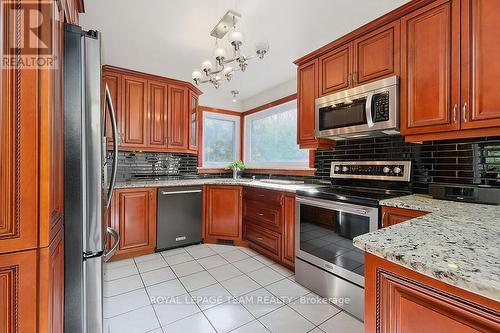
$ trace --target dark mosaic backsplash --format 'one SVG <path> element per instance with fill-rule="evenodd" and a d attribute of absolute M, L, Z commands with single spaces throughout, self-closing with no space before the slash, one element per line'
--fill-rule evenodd
<path fill-rule="evenodd" d="M 346 141 L 338 141 L 334 150 L 316 151 L 315 161 L 316 173 L 316 179 L 329 179 L 330 163 L 336 160 L 406 160 L 411 159 L 413 163 L 412 177 L 414 192 L 427 193 L 429 183 L 455 183 L 464 184 L 487 185 L 500 187 L 500 137 L 495 137 L 426 142 L 422 144 L 406 143 L 401 136 L 375 138 Z"/>

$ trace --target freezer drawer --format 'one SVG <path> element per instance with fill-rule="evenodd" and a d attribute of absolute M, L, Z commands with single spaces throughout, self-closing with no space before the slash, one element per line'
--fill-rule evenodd
<path fill-rule="evenodd" d="M 202 238 L 202 187 L 171 187 L 167 188 L 158 188 L 157 213 L 157 244 L 156 249 L 157 251 L 201 242 Z"/>

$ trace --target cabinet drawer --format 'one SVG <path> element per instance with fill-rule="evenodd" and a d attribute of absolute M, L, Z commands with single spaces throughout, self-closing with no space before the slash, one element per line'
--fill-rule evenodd
<path fill-rule="evenodd" d="M 250 246 L 260 252 L 274 260 L 279 261 L 281 257 L 281 235 L 277 233 L 268 230 L 252 223 L 245 223 L 245 236 L 246 240 L 250 243 Z"/>
<path fill-rule="evenodd" d="M 244 198 L 250 200 L 262 202 L 268 205 L 272 205 L 281 206 L 283 201 L 283 194 L 280 192 L 272 190 L 261 189 L 245 187 L 244 190 Z"/>
<path fill-rule="evenodd" d="M 281 232 L 281 208 L 279 208 L 272 206 L 263 205 L 262 202 L 259 202 L 251 200 L 245 200 L 244 204 L 243 217 L 245 219 L 277 232 Z"/>

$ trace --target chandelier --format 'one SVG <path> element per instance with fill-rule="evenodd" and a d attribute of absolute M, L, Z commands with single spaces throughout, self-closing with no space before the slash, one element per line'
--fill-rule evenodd
<path fill-rule="evenodd" d="M 212 55 L 215 59 L 215 65 L 209 60 L 202 61 L 201 70 L 196 69 L 192 73 L 192 78 L 195 84 L 211 83 L 217 90 L 220 86 L 221 81 L 225 80 L 230 81 L 235 72 L 239 71 L 244 72 L 248 65 L 248 61 L 255 58 L 263 59 L 265 55 L 269 50 L 269 46 L 267 42 L 258 43 L 255 48 L 255 54 L 248 56 L 244 55 L 241 51 L 244 37 L 242 33 L 237 29 L 236 24 L 241 17 L 241 14 L 228 10 L 211 32 L 211 36 L 215 37 L 215 48 Z M 233 50 L 233 55 L 229 59 L 227 56 L 226 47 L 219 45 L 219 41 L 222 41 L 226 34 L 229 43 Z"/>

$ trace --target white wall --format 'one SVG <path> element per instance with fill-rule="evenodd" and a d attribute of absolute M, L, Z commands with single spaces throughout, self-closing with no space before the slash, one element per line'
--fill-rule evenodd
<path fill-rule="evenodd" d="M 293 94 L 297 92 L 297 82 L 295 77 L 294 79 L 287 81 L 246 99 L 242 100 L 242 110 L 246 111 L 254 108 L 271 102 L 276 100 Z"/>

